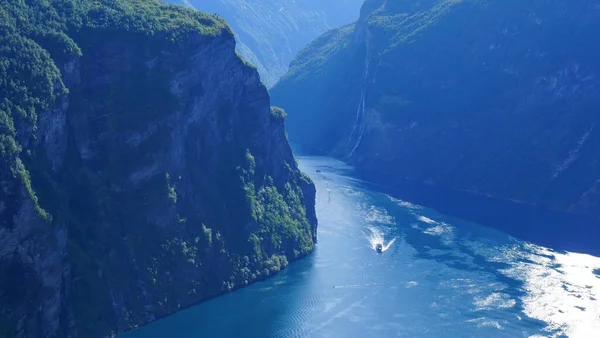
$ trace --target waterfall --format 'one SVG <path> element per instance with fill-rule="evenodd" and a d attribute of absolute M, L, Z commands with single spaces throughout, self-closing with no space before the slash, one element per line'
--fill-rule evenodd
<path fill-rule="evenodd" d="M 363 87 L 361 93 L 361 97 L 359 101 L 357 109 L 356 118 L 352 131 L 346 142 L 346 149 L 350 151 L 348 151 L 348 156 L 351 157 L 360 144 L 363 136 L 366 124 L 365 111 L 365 100 L 367 85 L 367 81 L 369 73 L 369 63 L 368 58 L 365 61 L 366 66 L 365 69 L 365 74 L 363 82 Z"/>

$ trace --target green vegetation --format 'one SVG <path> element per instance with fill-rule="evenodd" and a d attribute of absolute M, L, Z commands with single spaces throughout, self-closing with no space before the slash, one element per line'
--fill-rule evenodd
<path fill-rule="evenodd" d="M 32 39 L 44 35 L 44 32 L 60 29 L 62 24 L 57 18 L 57 12 L 51 9 L 47 11 L 47 15 L 40 15 L 45 9 L 40 0 L 35 9 L 30 9 L 24 1 L 14 1 L 2 0 L 0 10 L 0 91 L 3 95 L 0 101 L 0 137 L 1 173 L 11 172 L 14 179 L 18 179 L 26 188 L 35 205 L 36 209 L 48 220 L 48 215 L 40 207 L 31 185 L 30 177 L 19 156 L 22 150 L 22 145 L 16 139 L 16 128 L 20 129 L 25 126 L 34 131 L 36 127 L 38 113 L 49 108 L 57 96 L 65 93 L 66 89 L 62 83 L 59 72 L 48 52 Z M 69 41 L 65 39 L 56 43 L 62 42 L 70 46 Z M 65 46 L 64 50 L 73 51 L 69 47 Z"/>
<path fill-rule="evenodd" d="M 287 114 L 286 114 L 284 110 L 278 107 L 271 107 L 270 113 L 271 111 L 271 116 L 279 120 L 284 120 Z"/>
<path fill-rule="evenodd" d="M 0 91 L 3 95 L 0 105 L 0 151 L 2 172 L 12 172 L 12 177 L 20 180 L 34 202 L 36 209 L 44 219 L 50 221 L 51 217 L 39 204 L 27 170 L 21 159 L 22 143 L 34 138 L 39 114 L 47 113 L 59 96 L 69 93 L 62 80 L 59 68 L 64 61 L 83 55 L 81 49 L 71 36 L 77 37 L 85 32 L 92 32 L 98 36 L 114 32 L 155 36 L 161 40 L 175 42 L 193 32 L 203 35 L 216 36 L 225 31 L 232 33 L 224 21 L 216 16 L 164 4 L 157 0 L 82 0 L 0 0 L 0 67 Z M 158 97 L 160 105 L 147 101 L 148 106 L 158 110 L 171 101 Z M 130 95 L 126 92 L 132 88 L 121 81 L 126 87 L 116 89 L 122 95 Z M 21 135 L 17 141 L 16 129 L 29 131 L 29 135 Z M 145 84 L 161 83 L 160 79 L 153 79 Z M 90 33 L 81 42 L 90 43 Z M 123 100 L 112 101 L 117 105 L 123 106 Z"/>
<path fill-rule="evenodd" d="M 265 109 L 237 108 L 236 102 L 224 102 L 213 126 L 189 124 L 190 132 L 180 132 L 179 114 L 174 113 L 182 104 L 171 90 L 173 75 L 189 66 L 187 54 L 212 37 L 232 38 L 232 33 L 223 20 L 215 16 L 164 4 L 155 0 L 0 0 L 0 92 L 8 94 L 0 100 L 0 179 L 15 182 L 0 190 L 0 197 L 8 202 L 1 223 L 10 228 L 13 214 L 19 210 L 20 192 L 25 187 L 42 218 L 68 232 L 67 247 L 72 281 L 68 300 L 78 335 L 84 337 L 106 336 L 147 322 L 150 318 L 167 314 L 204 299 L 266 277 L 312 250 L 314 227 L 307 219 L 307 207 L 313 202 L 304 200 L 301 187 L 309 185 L 294 163 L 281 163 L 282 168 L 272 168 L 264 149 L 257 146 L 256 137 L 264 131 Z M 58 109 L 67 101 L 66 151 L 57 170 L 53 169 L 46 151 L 53 145 L 41 146 L 36 138 L 46 125 L 39 118 L 66 113 Z M 23 314 L 14 311 L 24 299 L 16 299 L 10 307 L 0 306 L 0 314 L 11 314 L 0 322 L 0 332 L 13 330 L 15 317 L 35 315 L 35 309 Z M 281 121 L 286 112 L 274 106 L 270 116 Z M 39 287 L 32 285 L 31 305 L 39 299 Z M 207 36 L 206 40 L 186 39 L 191 32 Z M 192 91 L 202 93 L 210 89 L 199 86 Z M 225 142 L 218 135 L 230 135 Z M 238 67 L 251 67 L 240 61 Z"/>
<path fill-rule="evenodd" d="M 290 64 L 290 70 L 281 78 L 280 82 L 285 82 L 289 80 L 294 81 L 302 81 L 306 75 L 310 74 L 311 69 L 318 68 L 328 68 L 330 61 L 335 58 L 340 63 L 343 59 L 337 59 L 338 53 L 345 51 L 348 46 L 353 42 L 352 37 L 355 27 L 354 23 L 328 31 L 300 50 L 296 58 Z"/>
<path fill-rule="evenodd" d="M 177 195 L 176 188 L 175 184 L 171 183 L 171 179 L 169 174 L 167 172 L 166 174 L 166 180 L 168 197 L 171 202 L 175 204 L 176 202 L 177 204 Z"/>
<path fill-rule="evenodd" d="M 216 16 L 196 11 L 192 11 L 176 6 L 171 6 L 156 0 L 106 0 L 100 1 L 84 0 L 82 20 L 84 27 L 94 30 L 103 30 L 118 31 L 122 33 L 137 33 L 152 36 L 159 36 L 169 41 L 175 42 L 184 38 L 191 33 L 198 33 L 202 35 L 213 36 L 220 35 L 225 28 L 228 34 L 232 34 L 224 20 Z"/>
<path fill-rule="evenodd" d="M 272 105 L 281 107 L 287 111 L 286 129 L 289 133 L 290 140 L 303 143 L 319 149 L 326 149 L 338 143 L 343 136 L 344 131 L 341 127 L 346 125 L 356 117 L 356 108 L 360 97 L 361 81 L 365 75 L 363 67 L 366 55 L 366 50 L 364 46 L 356 43 L 355 25 L 348 25 L 327 32 L 300 51 L 297 57 L 290 64 L 290 70 L 271 90 Z M 341 128 L 329 128 L 336 125 Z M 338 100 L 338 95 L 343 97 Z M 296 107 L 302 107 L 301 111 Z"/>
<path fill-rule="evenodd" d="M 363 0 L 309 0 L 281 2 L 269 0 L 256 0 L 252 1 L 240 0 L 166 0 L 166 2 L 188 6 L 212 13 L 217 13 L 229 22 L 238 36 L 237 48 L 243 57 L 257 66 L 261 79 L 269 89 L 286 72 L 289 63 L 297 52 L 316 37 L 331 28 L 350 23 L 357 18 Z M 284 5 L 285 11 L 281 10 Z"/>
<path fill-rule="evenodd" d="M 591 47 L 600 28 L 597 11 L 593 14 L 584 6 L 564 6 L 560 1 L 532 2 L 528 1 L 424 0 L 418 1 L 384 0 L 367 0 L 356 24 L 328 32 L 315 40 L 292 61 L 290 72 L 270 91 L 273 104 L 284 108 L 288 114 L 286 125 L 291 140 L 327 151 L 341 158 L 348 159 L 374 178 L 388 182 L 402 178 L 434 184 L 571 212 L 600 216 L 598 185 L 599 162 L 594 154 L 597 143 L 596 129 L 600 121 L 592 112 L 599 109 L 600 101 L 593 89 L 599 86 L 597 61 L 600 57 L 599 50 Z M 536 13 L 529 17 L 522 13 Z"/>

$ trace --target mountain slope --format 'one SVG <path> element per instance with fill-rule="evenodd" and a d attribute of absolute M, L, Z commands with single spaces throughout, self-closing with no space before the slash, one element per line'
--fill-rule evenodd
<path fill-rule="evenodd" d="M 372 175 L 387 179 L 409 179 L 589 215 L 600 215 L 600 157 L 596 154 L 600 144 L 599 116 L 600 98 L 597 94 L 600 83 L 600 50 L 595 42 L 600 32 L 600 2 L 590 0 L 567 4 L 561 1 L 433 0 L 415 2 L 396 0 L 369 0 L 364 4 L 358 23 L 325 34 L 299 53 L 287 75 L 271 91 L 273 102 L 289 112 L 287 126 L 292 140 L 321 148 L 350 161 Z"/>
<path fill-rule="evenodd" d="M 256 65 L 263 81 L 269 88 L 287 71 L 289 63 L 298 51 L 319 35 L 330 29 L 356 20 L 358 12 L 363 0 L 257 0 L 253 1 L 235 0 L 165 0 L 170 3 L 186 5 L 210 13 L 216 13 L 228 21 L 237 35 L 238 49 L 243 56 L 252 63 Z"/>
<path fill-rule="evenodd" d="M 311 181 L 298 170 L 284 133 L 282 110 L 270 107 L 269 96 L 255 69 L 236 55 L 233 33 L 221 18 L 152 0 L 17 0 L 0 0 L 0 337 L 103 337 L 141 325 L 191 304 L 266 277 L 311 251 L 316 240 L 315 189 Z"/>

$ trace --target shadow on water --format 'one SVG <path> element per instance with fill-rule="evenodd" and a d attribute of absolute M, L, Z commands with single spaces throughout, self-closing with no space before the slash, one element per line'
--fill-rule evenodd
<path fill-rule="evenodd" d="M 597 241 L 600 236 L 600 221 L 586 216 L 550 210 L 521 203 L 441 187 L 423 183 L 372 175 L 357 170 L 353 174 L 362 179 L 361 184 L 368 188 L 388 194 L 396 198 L 434 209 L 442 213 L 498 229 L 520 239 L 560 251 L 567 251 L 591 254 L 595 256 L 600 256 L 600 246 Z M 294 144 L 294 151 L 304 155 L 328 156 L 321 151 Z"/>
<path fill-rule="evenodd" d="M 311 255 L 304 258 L 289 265 L 275 279 L 271 284 L 273 288 L 270 293 L 268 304 L 271 309 L 271 313 L 266 317 L 270 320 L 264 320 L 265 314 L 261 305 L 260 311 L 256 311 L 256 305 L 266 301 L 258 293 L 254 296 L 247 311 L 259 312 L 257 320 L 263 322 L 264 329 L 252 329 L 253 334 L 243 336 L 260 338 L 269 337 L 283 337 L 290 336 L 289 328 L 294 328 L 299 331 L 300 324 L 305 320 L 303 313 L 296 312 L 296 309 L 304 308 L 311 309 L 318 302 L 313 298 L 307 297 L 306 290 L 306 285 L 312 284 L 312 274 L 314 269 L 315 261 L 319 247 L 317 246 Z M 249 327 L 256 325 L 256 321 L 246 321 Z M 296 336 L 299 332 L 292 332 Z M 255 288 L 249 288 L 250 291 Z M 231 325 L 237 324 L 232 322 Z"/>
<path fill-rule="evenodd" d="M 475 305 L 482 308 L 474 311 L 461 311 L 463 316 L 482 325 L 497 325 L 516 332 L 522 328 L 532 333 L 541 332 L 556 337 L 566 337 L 565 333 L 574 330 L 585 330 L 585 326 L 595 321 L 594 315 L 585 317 L 585 325 L 573 325 L 568 321 L 561 323 L 561 318 L 573 316 L 573 307 L 584 313 L 589 310 L 596 299 L 593 294 L 579 295 L 572 293 L 572 281 L 565 277 L 565 269 L 571 269 L 570 264 L 564 265 L 562 251 L 581 253 L 600 256 L 600 247 L 596 244 L 600 235 L 600 221 L 584 216 L 549 210 L 524 204 L 408 181 L 393 181 L 380 177 L 369 176 L 346 164 L 340 165 L 343 169 L 327 167 L 328 161 L 323 161 L 320 165 L 324 173 L 339 175 L 336 179 L 350 179 L 355 187 L 387 195 L 394 198 L 375 198 L 374 205 L 386 205 L 386 199 L 392 202 L 385 207 L 389 211 L 398 210 L 398 214 L 391 216 L 395 219 L 402 241 L 414 249 L 414 258 L 429 262 L 436 262 L 449 269 L 423 271 L 422 281 L 434 283 L 441 280 L 448 281 L 433 287 L 432 293 L 440 294 L 443 301 L 445 291 L 458 298 L 450 302 L 462 302 L 465 288 L 473 296 Z M 437 211 L 434 221 L 426 217 L 424 221 L 419 218 L 434 210 L 412 212 L 412 217 L 404 217 L 407 209 L 413 209 L 411 205 L 424 206 Z M 301 155 L 310 156 L 323 156 L 321 152 L 313 153 L 302 148 Z M 543 286 L 550 289 L 542 293 L 526 291 Z M 454 238 L 446 238 L 436 231 L 449 231 Z M 582 299 L 578 305 L 572 304 L 571 297 Z M 590 271 L 600 280 L 600 269 Z M 541 245 L 542 250 L 521 241 Z M 588 268 L 581 265 L 580 272 L 573 272 L 572 277 Z M 548 304 L 548 295 L 555 297 Z M 491 321 L 478 322 L 485 317 Z M 510 314 L 497 316 L 503 311 Z M 402 209 L 394 208 L 400 203 Z M 540 311 L 540 306 L 549 308 Z M 561 283 L 564 290 L 558 290 Z M 501 308 L 493 309 L 494 304 Z"/>
<path fill-rule="evenodd" d="M 562 290 L 560 286 L 572 288 L 571 280 L 563 278 L 561 270 L 576 276 L 583 270 L 593 281 L 583 280 L 591 286 L 600 275 L 599 264 L 584 266 L 561 254 L 516 239 L 520 235 L 507 236 L 505 228 L 531 227 L 531 217 L 518 220 L 526 211 L 484 206 L 466 198 L 459 200 L 435 191 L 422 192 L 420 188 L 394 190 L 360 181 L 352 167 L 333 159 L 308 155 L 298 163 L 313 179 L 317 187 L 317 203 L 319 219 L 319 243 L 313 254 L 288 266 L 285 270 L 269 279 L 206 302 L 118 338 L 205 337 L 361 337 L 526 337 L 548 332 L 546 316 L 564 310 L 567 319 L 573 316 L 584 317 L 584 308 L 594 308 L 595 299 L 573 302 L 574 297 L 591 297 L 597 294 L 584 284 L 575 283 L 579 291 Z M 378 255 L 374 250 L 375 243 L 383 243 L 387 250 Z M 588 315 L 581 327 L 596 320 Z M 535 311 L 540 304 L 551 306 L 543 311 Z M 428 203 L 440 212 L 418 206 Z M 558 228 L 565 224 L 552 220 Z M 538 236 L 528 241 L 540 243 Z M 545 294 L 535 293 L 543 287 Z M 557 323 L 562 328 L 567 321 Z M 540 303 L 539 296 L 547 296 Z M 397 196 L 401 201 L 388 197 Z M 461 212 L 469 214 L 458 217 Z M 410 201 L 417 205 L 402 202 Z"/>
<path fill-rule="evenodd" d="M 278 333 L 290 320 L 290 309 L 295 309 L 294 304 L 301 302 L 303 298 L 302 289 L 299 285 L 307 284 L 313 264 L 314 255 L 310 255 L 295 262 L 279 273 L 268 279 L 206 301 L 196 306 L 183 310 L 143 327 L 120 334 L 118 338 L 165 338 L 169 337 L 192 338 L 208 336 L 217 337 L 237 337 L 241 336 L 251 338 L 276 337 L 282 336 Z M 285 293 L 285 297 L 280 297 L 281 293 Z M 243 327 L 243 334 L 239 331 Z"/>
<path fill-rule="evenodd" d="M 522 300 L 526 294 L 524 281 L 508 276 L 502 272 L 513 267 L 514 262 L 491 261 L 488 257 L 480 254 L 471 248 L 455 240 L 454 238 L 469 238 L 471 231 L 479 232 L 481 228 L 477 225 L 461 222 L 461 227 L 451 226 L 453 234 L 453 239 L 448 241 L 439 236 L 424 233 L 422 227 L 403 226 L 402 239 L 416 251 L 413 258 L 437 262 L 451 269 L 462 271 L 473 272 L 473 276 L 494 276 L 487 280 L 474 280 L 470 281 L 462 276 L 455 281 L 463 291 L 474 295 L 489 296 L 489 293 L 500 292 L 507 295 L 509 299 L 515 302 L 511 309 L 520 315 L 517 325 L 533 330 L 544 330 L 548 324 L 539 319 L 528 317 L 524 312 L 525 307 Z M 424 278 L 436 281 L 443 281 L 452 282 L 448 279 L 448 271 L 438 270 L 433 270 L 425 273 Z M 509 244 L 522 246 L 519 241 L 514 241 L 507 237 L 500 236 L 496 238 L 499 242 L 487 243 L 492 247 L 499 247 Z M 440 214 L 436 216 L 436 224 L 456 224 L 460 222 L 453 217 Z M 483 314 L 495 317 L 491 309 L 489 314 L 484 312 L 463 313 L 474 321 Z M 403 218 L 401 214 L 393 214 L 394 219 L 400 220 L 399 224 L 410 224 L 415 222 Z M 485 290 L 487 286 L 495 283 L 506 286 L 496 291 Z M 473 290 L 469 283 L 480 286 L 483 290 Z M 483 237 L 476 237 L 475 241 L 483 241 Z M 492 228 L 490 232 L 497 232 Z M 389 210 L 394 210 L 390 206 Z"/>
<path fill-rule="evenodd" d="M 363 183 L 368 187 L 379 190 L 392 196 L 412 203 L 425 206 L 436 210 L 442 213 L 498 229 L 520 239 L 560 251 L 567 251 L 591 254 L 596 256 L 600 256 L 600 247 L 597 240 L 600 236 L 600 222 L 589 217 L 544 209 L 520 203 L 459 191 L 442 188 L 426 184 L 402 180 L 395 180 L 393 188 L 376 180 Z"/>

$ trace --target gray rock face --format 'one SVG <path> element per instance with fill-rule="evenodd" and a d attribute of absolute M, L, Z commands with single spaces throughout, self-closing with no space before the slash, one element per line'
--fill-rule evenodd
<path fill-rule="evenodd" d="M 67 225 L 61 221 L 50 224 L 40 216 L 28 192 L 20 181 L 5 172 L 1 173 L 0 214 L 3 224 L 0 228 L 0 315 L 0 337 L 9 337 L 13 336 L 30 338 L 45 337 L 52 337 L 61 331 L 64 336 L 76 337 L 71 312 L 66 305 L 70 285 L 70 268 L 67 257 Z M 37 138 L 36 143 L 45 153 L 43 161 L 50 162 L 50 171 L 57 171 L 63 162 L 67 144 L 67 112 L 69 100 L 67 96 L 59 96 L 54 110 L 42 112 L 36 134 Z M 77 78 L 75 61 L 70 61 L 63 70 L 66 84 L 76 83 Z M 27 147 L 32 130 L 20 130 L 20 143 Z"/>
<path fill-rule="evenodd" d="M 22 189 L 20 198 L 24 201 L 14 219 L 14 229 L 0 228 L 0 266 L 2 273 L 2 315 L 7 317 L 14 322 L 4 324 L 11 325 L 10 329 L 16 329 L 19 337 L 51 337 L 59 330 L 61 325 L 68 326 L 68 322 L 61 322 L 61 317 L 64 316 L 63 298 L 68 292 L 69 269 L 66 260 L 66 229 L 64 225 L 57 228 L 50 227 L 47 223 L 41 220 L 26 192 Z"/>
<path fill-rule="evenodd" d="M 274 85 L 283 74 L 287 71 L 289 63 L 296 54 L 300 50 L 316 37 L 330 29 L 355 21 L 363 0 L 257 0 L 253 1 L 235 0 L 166 0 L 166 2 L 192 7 L 199 10 L 220 15 L 228 21 L 235 32 L 238 43 L 238 51 L 248 60 L 257 67 L 262 80 L 268 88 Z"/>
<path fill-rule="evenodd" d="M 287 110 L 289 117 L 287 127 L 292 140 L 322 149 L 351 162 L 371 176 L 386 182 L 409 180 L 564 211 L 598 217 L 600 167 L 597 152 L 600 141 L 598 110 L 600 103 L 597 93 L 600 86 L 599 49 L 592 46 L 600 30 L 598 1 L 583 1 L 566 6 L 562 1 L 476 1 L 430 0 L 415 2 L 396 0 L 368 0 L 363 7 L 359 21 L 354 25 L 328 32 L 306 47 L 291 64 L 291 71 L 270 91 L 275 104 Z"/>
<path fill-rule="evenodd" d="M 313 184 L 297 168 L 284 131 L 283 120 L 272 115 L 266 87 L 261 84 L 257 71 L 236 56 L 234 37 L 226 32 L 214 38 L 192 34 L 178 43 L 164 44 L 160 37 L 126 37 L 122 39 L 78 40 L 84 55 L 60 66 L 64 82 L 71 92 L 57 100 L 55 108 L 40 115 L 28 167 L 42 207 L 53 216 L 50 222 L 42 220 L 26 190 L 6 173 L 2 173 L 0 244 L 0 337 L 102 337 L 141 325 L 204 299 L 271 275 L 290 262 L 309 253 L 316 239 L 315 195 Z M 285 208 L 270 207 L 277 199 Z"/>

